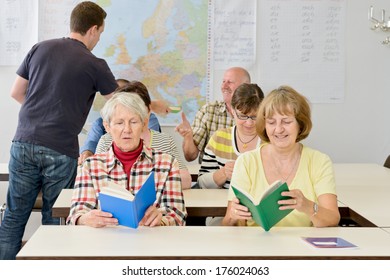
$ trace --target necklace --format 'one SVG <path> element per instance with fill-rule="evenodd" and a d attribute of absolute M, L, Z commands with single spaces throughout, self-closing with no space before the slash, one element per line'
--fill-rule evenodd
<path fill-rule="evenodd" d="M 243 147 L 244 151 L 247 147 L 247 143 L 248 144 L 254 140 L 257 136 L 257 134 L 250 140 L 246 142 L 242 141 L 242 138 L 241 140 L 240 136 L 238 132 L 238 130 L 236 127 L 236 133 L 238 138 L 243 145 Z"/>
<path fill-rule="evenodd" d="M 293 166 L 292 168 L 286 177 L 283 177 L 281 173 L 279 168 L 278 168 L 275 160 L 274 159 L 274 164 L 277 171 L 279 175 L 283 180 L 284 182 L 288 182 L 287 181 L 293 172 L 296 168 L 298 163 L 301 156 L 301 145 L 298 150 L 298 156 L 297 156 Z"/>

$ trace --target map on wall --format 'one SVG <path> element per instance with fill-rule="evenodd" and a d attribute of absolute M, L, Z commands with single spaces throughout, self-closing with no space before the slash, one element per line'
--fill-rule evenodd
<path fill-rule="evenodd" d="M 197 110 L 209 100 L 215 100 L 218 96 L 218 91 L 212 93 L 214 69 L 222 70 L 232 66 L 252 67 L 255 63 L 256 21 L 256 0 L 247 0 L 244 6 L 234 0 L 115 0 L 95 0 L 107 13 L 105 28 L 100 41 L 92 52 L 97 56 L 105 59 L 117 78 L 142 81 L 148 88 L 152 99 L 161 99 L 173 106 L 181 106 L 190 122 L 194 119 Z M 0 65 L 19 65 L 29 49 L 38 41 L 69 36 L 69 22 L 71 11 L 81 0 L 39 0 L 27 10 L 35 16 L 25 17 L 24 0 L 0 1 L 6 8 L 1 10 L 2 18 L 0 22 Z M 82 134 L 87 133 L 92 122 L 100 116 L 99 112 L 106 99 L 97 95 Z M 177 125 L 181 120 L 180 114 L 172 113 L 165 117 L 159 116 L 159 120 L 162 125 Z M 30 31 L 26 26 L 35 27 L 34 31 Z M 26 46 L 23 48 L 13 48 L 9 46 Z M 3 46 L 8 51 L 3 51 Z"/>
<path fill-rule="evenodd" d="M 173 106 L 181 106 L 189 119 L 193 119 L 199 107 L 205 103 L 208 85 L 207 70 L 208 60 L 207 51 L 208 0 L 151 0 L 147 1 L 141 0 L 128 1 L 124 0 L 102 0 L 97 2 L 108 14 L 105 23 L 105 30 L 93 52 L 97 56 L 105 59 L 113 72 L 115 77 L 130 80 L 139 80 L 146 85 L 153 100 L 161 99 Z M 98 94 L 88 119 L 88 123 L 99 117 L 99 111 L 106 100 Z M 180 114 L 171 113 L 164 117 L 158 116 L 160 123 L 167 125 L 177 125 L 181 120 Z"/>

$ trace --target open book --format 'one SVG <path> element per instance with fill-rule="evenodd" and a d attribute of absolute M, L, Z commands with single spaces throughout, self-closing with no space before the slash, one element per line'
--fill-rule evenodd
<path fill-rule="evenodd" d="M 260 198 L 259 200 L 255 201 L 253 197 L 248 193 L 233 186 L 231 186 L 237 198 L 239 199 L 240 203 L 248 208 L 252 215 L 253 220 L 259 225 L 264 228 L 265 231 L 268 231 L 277 223 L 292 211 L 294 209 L 283 210 L 279 210 L 280 205 L 278 203 L 279 200 L 289 199 L 289 197 L 283 196 L 280 194 L 285 191 L 289 191 L 287 184 L 280 181 L 275 181 L 271 186 Z"/>
<path fill-rule="evenodd" d="M 101 189 L 99 195 L 100 207 L 102 211 L 109 212 L 117 219 L 119 224 L 128 227 L 137 228 L 139 223 L 144 216 L 146 211 L 156 200 L 156 194 L 154 176 L 154 172 L 152 171 L 140 189 L 135 196 L 129 191 L 120 186 L 113 183 L 110 184 L 106 187 Z"/>

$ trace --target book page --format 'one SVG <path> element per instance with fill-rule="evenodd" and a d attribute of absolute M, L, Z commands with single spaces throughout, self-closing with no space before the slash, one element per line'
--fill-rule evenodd
<path fill-rule="evenodd" d="M 258 198 L 260 199 L 256 199 L 250 194 L 244 190 L 234 187 L 233 188 L 237 190 L 247 197 L 254 205 L 258 205 L 262 200 L 271 194 L 284 183 L 282 181 L 278 180 L 271 184 L 271 186 Z M 287 196 L 286 198 L 288 198 Z"/>
<path fill-rule="evenodd" d="M 270 194 L 276 190 L 279 186 L 283 184 L 283 182 L 279 180 L 275 181 L 275 182 L 271 184 L 270 188 L 264 192 L 259 201 L 264 200 L 262 199 L 266 197 Z"/>
<path fill-rule="evenodd" d="M 134 199 L 134 195 L 131 192 L 119 185 L 113 182 L 109 181 L 107 187 L 101 189 L 100 192 L 100 193 L 113 196 L 131 201 L 135 200 Z"/>

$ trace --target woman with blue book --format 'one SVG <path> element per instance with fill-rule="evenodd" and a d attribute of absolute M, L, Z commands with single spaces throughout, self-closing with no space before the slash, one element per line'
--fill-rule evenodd
<path fill-rule="evenodd" d="M 154 203 L 149 206 L 139 224 L 141 226 L 165 226 L 184 225 L 187 214 L 185 209 L 180 176 L 179 163 L 173 156 L 153 149 L 145 145 L 140 135 L 147 127 L 148 110 L 140 96 L 130 92 L 118 92 L 109 100 L 105 104 L 101 112 L 106 131 L 111 134 L 113 140 L 111 148 L 105 153 L 96 154 L 86 159 L 78 171 L 70 212 L 67 220 L 68 224 L 98 227 L 117 225 L 119 220 L 110 213 L 100 210 L 98 196 L 100 191 L 113 183 L 129 191 L 136 196 L 147 179 L 150 173 L 154 172 L 156 199 Z"/>

